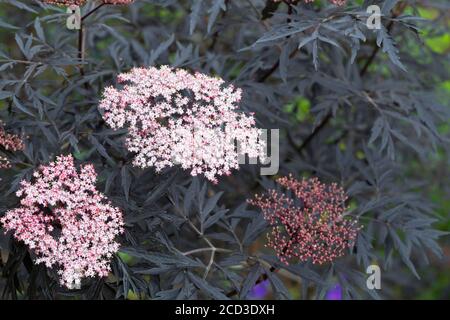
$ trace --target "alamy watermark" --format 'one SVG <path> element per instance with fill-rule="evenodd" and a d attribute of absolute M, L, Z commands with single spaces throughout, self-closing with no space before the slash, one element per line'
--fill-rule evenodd
<path fill-rule="evenodd" d="M 366 23 L 367 28 L 371 30 L 381 30 L 381 8 L 377 5 L 371 5 L 367 7 L 366 12 L 369 16 L 368 17 Z M 67 12 L 69 16 L 66 23 L 67 28 L 71 30 L 77 30 L 81 29 L 81 25 L 82 19 L 80 6 L 72 5 L 67 8 Z"/>
<path fill-rule="evenodd" d="M 209 157 L 204 154 L 203 144 L 207 143 L 214 148 L 207 148 L 214 151 L 216 157 L 226 158 L 230 156 L 237 155 L 238 166 L 247 164 L 254 165 L 260 164 L 260 175 L 266 176 L 271 175 L 276 175 L 279 170 L 279 165 L 280 161 L 279 156 L 279 129 L 252 129 L 225 131 L 220 128 L 202 128 L 191 130 L 192 129 L 177 130 L 172 133 L 180 148 L 173 150 L 171 162 L 175 164 L 182 164 L 187 152 L 188 156 L 198 159 L 204 159 Z M 186 146 L 190 146 L 186 150 Z"/>
<path fill-rule="evenodd" d="M 379 266 L 377 265 L 371 265 L 367 267 L 366 272 L 369 275 L 366 281 L 366 285 L 369 290 L 380 290 L 381 288 L 381 270 Z"/>
<path fill-rule="evenodd" d="M 66 21 L 66 25 L 69 30 L 79 30 L 81 29 L 81 25 L 82 19 L 80 6 L 72 5 L 67 8 L 67 12 L 69 16 Z"/>
<path fill-rule="evenodd" d="M 381 10 L 379 6 L 377 5 L 370 5 L 367 9 L 366 11 L 369 15 L 368 19 L 367 17 L 366 25 L 368 29 L 372 30 L 377 29 L 375 30 L 380 30 L 381 28 Z"/>
<path fill-rule="evenodd" d="M 279 167 L 279 129 L 260 129 L 261 131 L 260 140 L 265 147 L 263 159 L 259 159 L 262 165 L 267 167 L 260 167 L 260 175 L 265 176 L 274 175 L 278 173 Z M 240 165 L 246 164 L 246 159 L 245 155 L 240 152 L 240 147 L 238 143 L 238 150 L 239 157 L 238 162 Z M 258 164 L 258 158 L 249 157 L 249 161 L 248 164 L 254 165 Z M 268 134 L 270 131 L 270 142 L 269 144 Z"/>

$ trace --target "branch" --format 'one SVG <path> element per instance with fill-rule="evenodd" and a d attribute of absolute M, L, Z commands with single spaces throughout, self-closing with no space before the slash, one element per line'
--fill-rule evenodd
<path fill-rule="evenodd" d="M 106 4 L 102 3 L 81 17 L 81 25 L 79 30 L 78 39 L 78 57 L 81 63 L 79 67 L 81 76 L 85 75 L 83 63 L 84 63 L 85 51 L 85 45 L 84 36 L 85 38 L 84 29 L 84 23 L 83 25 L 84 20 L 94 13 Z"/>
<path fill-rule="evenodd" d="M 107 4 L 103 3 L 99 5 L 83 16 L 82 15 L 81 21 L 83 21 L 98 10 L 99 9 L 105 5 Z"/>
<path fill-rule="evenodd" d="M 369 67 L 372 63 L 376 57 L 378 52 L 379 52 L 380 48 L 377 44 L 375 46 L 371 54 L 361 70 L 360 75 L 360 76 L 364 76 L 366 73 Z M 401 15 L 405 9 L 408 3 L 404 2 L 398 5 L 398 9 L 393 12 L 392 18 L 393 19 L 394 19 Z M 389 34 L 394 25 L 394 21 L 392 20 L 391 20 L 387 26 L 388 27 L 386 27 Z"/>
<path fill-rule="evenodd" d="M 275 2 L 272 0 L 267 0 L 266 3 L 266 4 L 262 11 L 261 20 L 265 20 L 272 17 L 274 13 L 278 8 L 281 2 Z"/>
<path fill-rule="evenodd" d="M 211 255 L 203 276 L 203 279 L 206 279 L 212 266 L 213 265 L 216 251 L 223 251 L 226 249 L 216 248 L 213 244 L 190 220 L 184 213 L 175 206 L 174 202 L 169 197 L 169 199 L 174 205 L 175 210 L 188 224 L 195 232 L 200 237 L 206 242 L 209 247 L 210 248 L 202 248 L 193 250 L 183 253 L 183 255 L 186 255 L 198 252 L 207 251 L 211 251 Z"/>
<path fill-rule="evenodd" d="M 80 62 L 81 63 L 79 67 L 81 76 L 83 76 L 85 75 L 83 63 L 84 63 L 85 46 L 84 39 L 84 29 L 83 22 L 81 22 L 81 24 L 78 35 L 78 58 Z"/>
<path fill-rule="evenodd" d="M 280 63 L 279 64 L 279 59 L 278 59 L 271 68 L 264 72 L 257 78 L 257 82 L 261 82 L 259 83 L 266 82 L 264 81 L 273 74 L 278 68 Z M 297 48 L 290 53 L 289 57 L 290 59 L 294 57 L 297 54 L 298 50 Z"/>
<path fill-rule="evenodd" d="M 207 247 L 205 248 L 200 248 L 191 250 L 183 253 L 184 257 L 185 256 L 197 253 L 212 251 L 223 252 L 232 252 L 232 250 L 221 248 L 215 248 Z"/>

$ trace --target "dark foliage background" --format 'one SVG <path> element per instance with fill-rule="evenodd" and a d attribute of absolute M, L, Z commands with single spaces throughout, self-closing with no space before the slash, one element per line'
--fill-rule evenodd
<path fill-rule="evenodd" d="M 13 168 L 0 171 L 0 214 L 18 205 L 15 193 L 21 179 L 29 179 L 37 165 L 51 161 L 59 154 L 73 154 L 79 163 L 92 162 L 99 174 L 98 187 L 125 213 L 126 231 L 121 240 L 122 248 L 113 261 L 113 272 L 108 278 L 87 281 L 80 290 L 69 291 L 59 286 L 52 271 L 32 263 L 27 249 L 2 232 L 0 236 L 0 293 L 4 299 L 40 298 L 45 299 L 106 299 L 247 298 L 256 281 L 265 274 L 270 285 L 266 298 L 320 299 L 338 283 L 345 298 L 448 298 L 450 293 L 449 253 L 448 237 L 441 237 L 449 228 L 449 102 L 450 98 L 449 59 L 449 1 L 349 1 L 345 7 L 336 7 L 323 0 L 308 4 L 276 5 L 264 0 L 139 0 L 129 6 L 104 6 L 86 19 L 86 57 L 82 76 L 79 67 L 78 32 L 65 28 L 66 9 L 46 5 L 34 0 L 1 0 L 0 8 L 0 115 L 10 131 L 27 136 L 25 152 L 9 154 Z M 133 167 L 123 143 L 125 131 L 111 131 L 102 120 L 97 107 L 103 88 L 114 83 L 116 75 L 133 67 L 168 64 L 222 77 L 245 90 L 243 109 L 254 112 L 261 128 L 280 128 L 280 176 L 291 173 L 298 177 L 318 176 L 322 181 L 339 183 L 348 191 L 350 211 L 364 226 L 351 253 L 333 263 L 319 267 L 308 263 L 279 264 L 272 251 L 264 247 L 267 226 L 261 214 L 244 201 L 273 185 L 274 176 L 261 177 L 257 166 L 244 166 L 230 177 L 224 177 L 215 185 L 175 168 L 156 174 L 152 169 L 140 170 Z M 382 267 L 382 291 L 366 290 L 366 266 L 376 263 Z M 365 9 L 371 4 L 378 4 L 384 13 L 381 30 L 367 30 Z M 87 12 L 97 5 L 91 1 L 82 11 Z M 227 250 L 208 251 L 198 249 L 213 247 Z M 279 268 L 279 272 L 269 272 L 271 266 Z"/>

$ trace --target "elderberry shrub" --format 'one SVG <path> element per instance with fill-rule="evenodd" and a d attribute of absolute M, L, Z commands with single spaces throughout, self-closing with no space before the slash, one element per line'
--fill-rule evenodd
<path fill-rule="evenodd" d="M 448 222 L 449 86 L 448 2 L 442 1 L 322 1 L 230 0 L 50 1 L 5 0 L 0 3 L 0 291 L 4 299 L 42 298 L 47 299 L 259 299 L 263 298 L 326 299 L 446 297 L 440 279 L 448 279 L 442 247 L 448 248 Z M 382 286 L 368 284 L 366 270 L 379 270 Z M 267 159 L 278 159 L 278 171 L 267 176 Z M 261 137 L 269 131 L 271 139 Z"/>

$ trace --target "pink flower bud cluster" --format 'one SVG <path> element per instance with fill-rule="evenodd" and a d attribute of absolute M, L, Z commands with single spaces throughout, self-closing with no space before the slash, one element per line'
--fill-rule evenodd
<path fill-rule="evenodd" d="M 45 3 L 58 5 L 65 6 L 70 6 L 74 5 L 76 6 L 80 6 L 84 5 L 87 1 L 88 0 L 41 0 Z M 102 3 L 106 4 L 117 5 L 121 5 L 130 4 L 135 1 L 133 0 L 102 0 Z"/>
<path fill-rule="evenodd" d="M 17 197 L 23 197 L 18 208 L 8 211 L 0 221 L 7 231 L 13 231 L 16 239 L 25 243 L 35 255 L 35 262 L 44 264 L 48 267 L 57 267 L 61 284 L 71 289 L 80 287 L 82 278 L 98 276 L 102 277 L 107 276 L 110 270 L 110 260 L 119 247 L 119 243 L 115 239 L 123 230 L 123 220 L 121 211 L 109 203 L 103 194 L 97 191 L 95 185 L 97 175 L 93 166 L 89 164 L 81 167 L 80 174 L 76 169 L 72 156 L 59 156 L 56 161 L 46 166 L 41 166 L 33 175 L 33 182 L 21 181 L 21 187 L 17 193 Z"/>
<path fill-rule="evenodd" d="M 264 159 L 265 142 L 260 139 L 261 130 L 255 128 L 255 121 L 253 115 L 248 115 L 238 111 L 238 104 L 241 99 L 241 90 L 230 85 L 226 86 L 223 80 L 198 73 L 193 74 L 181 69 L 172 69 L 166 65 L 159 68 L 136 68 L 127 73 L 118 75 L 118 82 L 123 85 L 121 89 L 111 87 L 105 88 L 104 97 L 99 106 L 103 113 L 103 119 L 114 129 L 128 127 L 127 147 L 130 152 L 136 153 L 133 163 L 140 168 L 155 167 L 157 171 L 178 164 L 184 169 L 189 169 L 192 176 L 203 174 L 208 179 L 216 183 L 218 176 L 230 174 L 231 170 L 238 168 L 239 156 L 247 154 L 251 157 Z"/>
<path fill-rule="evenodd" d="M 19 136 L 12 134 L 7 133 L 4 128 L 3 124 L 0 120 L 0 146 L 6 151 L 14 152 L 25 149 L 24 148 L 24 144 L 22 140 Z M 11 164 L 7 157 L 0 155 L 0 168 L 10 168 Z"/>
<path fill-rule="evenodd" d="M 281 261 L 287 264 L 289 259 L 296 258 L 300 261 L 311 261 L 315 264 L 321 264 L 330 262 L 343 255 L 345 250 L 353 245 L 359 229 L 355 220 L 344 218 L 346 196 L 342 188 L 333 183 L 329 185 L 321 183 L 317 178 L 307 179 L 299 181 L 290 176 L 277 179 L 277 183 L 291 192 L 294 197 L 272 190 L 265 195 L 256 195 L 254 199 L 249 200 L 250 203 L 260 208 L 265 218 L 273 228 L 268 237 L 268 246 L 273 248 Z"/>

